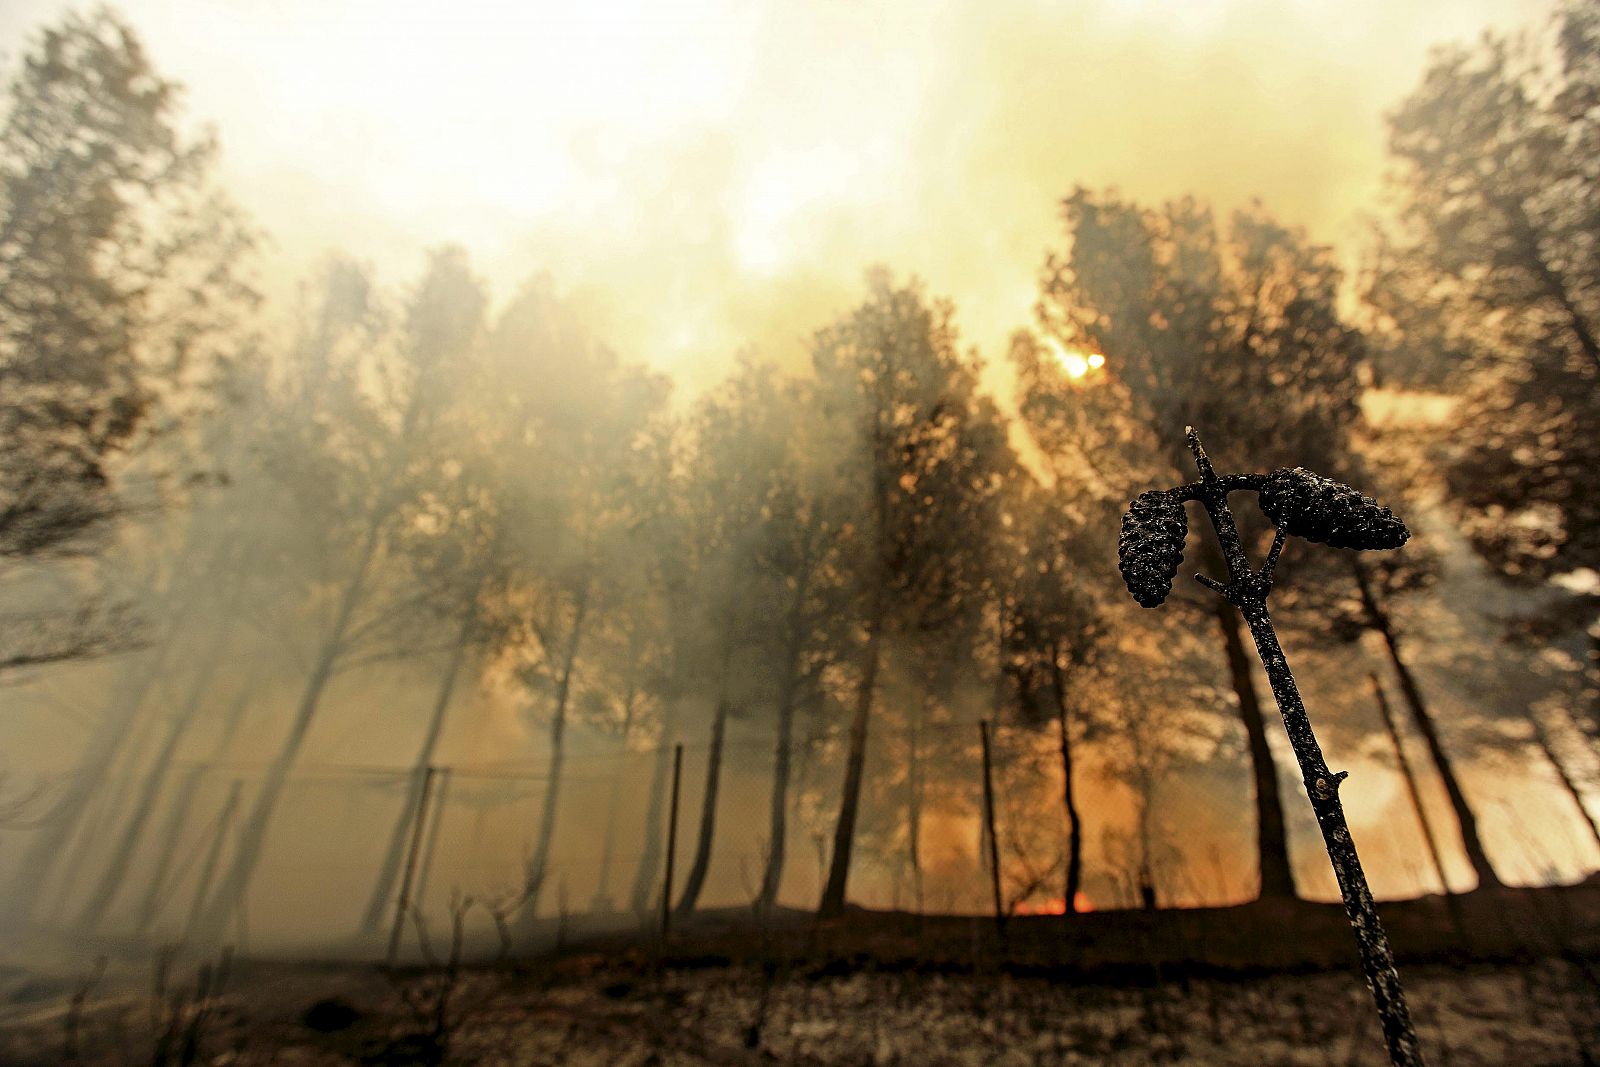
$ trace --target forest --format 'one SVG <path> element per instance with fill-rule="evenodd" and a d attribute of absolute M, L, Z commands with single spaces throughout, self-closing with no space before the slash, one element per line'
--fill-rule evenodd
<path fill-rule="evenodd" d="M 1570 0 L 1540 22 L 1433 49 L 1414 87 L 1386 111 L 1384 189 L 1358 246 L 1324 244 L 1262 200 L 1222 207 L 1201 193 L 1158 199 L 1060 174 L 1052 230 L 1037 232 L 1031 310 L 992 351 L 964 335 L 960 301 L 890 262 L 849 264 L 854 288 L 787 345 L 755 333 L 690 376 L 613 342 L 554 258 L 508 279 L 459 242 L 414 249 L 406 272 L 325 248 L 282 281 L 265 231 L 224 180 L 229 128 L 211 129 L 147 51 L 137 20 L 108 8 L 61 13 L 6 51 L 0 133 L 0 1063 L 111 1063 L 118 1046 L 154 1063 L 350 1063 L 1383 1062 L 1323 839 L 1248 620 L 1208 577 L 1234 573 L 1202 510 L 1181 507 L 1160 610 L 1147 610 L 1128 564 L 1128 502 L 1196 479 L 1192 426 L 1220 471 L 1310 470 L 1356 489 L 1404 519 L 1404 547 L 1376 553 L 1282 537 L 1281 501 L 1232 499 L 1244 553 L 1273 579 L 1273 621 L 1341 797 L 1433 1061 L 1594 1063 L 1600 1047 L 1600 493 L 1600 16 L 1600 2 Z"/>

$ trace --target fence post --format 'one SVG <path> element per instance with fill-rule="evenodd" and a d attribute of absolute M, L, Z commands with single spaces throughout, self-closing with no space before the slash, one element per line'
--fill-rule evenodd
<path fill-rule="evenodd" d="M 681 742 L 675 745 L 669 812 L 669 821 L 665 865 L 665 873 L 662 896 L 661 933 L 664 942 L 669 935 L 672 906 L 672 890 L 679 806 L 683 746 Z"/>
<path fill-rule="evenodd" d="M 984 820 L 987 833 L 990 877 L 996 926 L 1000 936 L 1004 938 L 1006 931 L 1006 918 L 1001 890 L 994 796 L 992 778 L 991 746 L 988 720 L 979 720 L 981 740 Z"/>
<path fill-rule="evenodd" d="M 403 933 L 405 917 L 410 905 L 411 889 L 415 875 L 430 803 L 437 768 L 430 764 L 426 767 L 397 903 L 395 919 L 387 949 L 386 964 L 393 966 L 397 958 Z"/>

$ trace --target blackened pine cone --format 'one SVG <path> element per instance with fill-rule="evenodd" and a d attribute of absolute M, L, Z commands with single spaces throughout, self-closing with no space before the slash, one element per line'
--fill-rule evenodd
<path fill-rule="evenodd" d="M 1174 577 L 1182 558 L 1187 532 L 1187 519 L 1182 498 L 1172 490 L 1151 490 L 1142 494 L 1132 502 L 1123 517 L 1119 542 L 1119 567 L 1128 590 L 1139 604 L 1148 608 L 1160 605 L 1170 593 Z"/>
<path fill-rule="evenodd" d="M 1404 523 L 1387 508 L 1351 487 L 1301 468 L 1280 468 L 1267 476 L 1258 494 L 1259 506 L 1268 519 L 1284 533 L 1333 547 L 1367 550 L 1398 548 L 1407 541 L 1409 533 Z"/>

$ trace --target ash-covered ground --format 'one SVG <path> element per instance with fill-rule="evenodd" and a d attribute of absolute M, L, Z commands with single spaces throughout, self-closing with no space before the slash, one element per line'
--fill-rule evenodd
<path fill-rule="evenodd" d="M 669 945 L 595 941 L 556 955 L 389 968 L 346 962 L 230 961 L 224 976 L 212 965 L 200 992 L 197 960 L 112 960 L 98 976 L 14 970 L 0 989 L 0 1063 L 11 1065 L 231 1064 L 239 1067 L 443 1064 L 501 1065 L 832 1064 L 1048 1064 L 1359 1065 L 1387 1061 L 1369 997 L 1341 941 L 1338 909 L 1313 905 L 1275 910 L 1259 906 L 1196 912 L 1116 913 L 1014 921 L 1003 940 L 986 920 L 859 913 L 822 927 L 799 915 L 765 926 L 733 914 L 679 933 Z M 1600 975 L 1595 886 L 1471 896 L 1453 917 L 1438 900 L 1390 906 L 1406 987 L 1430 1064 L 1545 1067 L 1594 1063 L 1600 1051 Z M 1233 952 L 1254 942 L 1269 965 L 1242 963 Z M 1459 943 L 1458 921 L 1469 930 L 1468 948 Z"/>

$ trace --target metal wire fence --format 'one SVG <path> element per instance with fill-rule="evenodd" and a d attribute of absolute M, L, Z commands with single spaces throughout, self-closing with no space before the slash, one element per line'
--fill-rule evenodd
<path fill-rule="evenodd" d="M 655 928 L 671 865 L 674 913 L 748 907 L 758 898 L 772 858 L 775 746 L 771 733 L 736 721 L 717 754 L 708 740 L 682 740 L 675 835 L 669 832 L 674 746 L 626 751 L 605 738 L 579 738 L 559 768 L 553 792 L 548 757 L 440 763 L 429 768 L 304 762 L 290 778 L 228 936 L 243 945 L 364 946 L 380 951 L 402 911 L 444 929 L 452 908 L 468 897 L 484 906 L 473 920 L 487 931 L 496 918 L 548 937 L 574 929 Z M 1224 905 L 1255 894 L 1254 830 L 1247 777 L 1237 768 L 1167 766 L 1154 774 L 1117 773 L 1093 745 L 1076 752 L 1076 797 L 1081 819 L 1082 888 L 1074 902 L 1063 897 L 1069 851 L 1059 736 L 1053 729 L 1004 725 L 991 730 L 988 789 L 980 724 L 964 720 L 917 726 L 873 724 L 849 881 L 849 901 L 865 907 L 934 913 L 1044 912 L 1145 905 L 1147 890 L 1159 906 Z M 168 777 L 159 811 L 102 927 L 166 939 L 182 939 L 229 864 L 266 769 L 257 763 L 180 763 Z M 795 738 L 783 811 L 783 841 L 776 905 L 815 909 L 830 867 L 842 776 L 843 736 L 835 731 Z M 1380 896 L 1437 890 L 1434 874 L 1417 862 L 1419 836 L 1404 820 L 1389 819 L 1363 829 L 1363 847 L 1397 859 L 1374 866 Z M 1307 813 L 1291 823 L 1298 880 L 1305 895 L 1335 898 Z M 115 801 L 71 843 L 74 853 L 94 857 L 116 836 Z M 81 878 L 67 865 L 51 898 L 56 919 L 72 916 Z M 548 805 L 555 804 L 545 866 L 535 863 Z"/>

